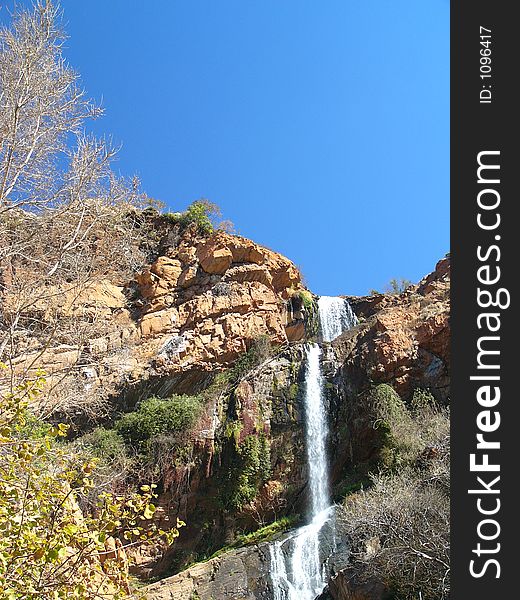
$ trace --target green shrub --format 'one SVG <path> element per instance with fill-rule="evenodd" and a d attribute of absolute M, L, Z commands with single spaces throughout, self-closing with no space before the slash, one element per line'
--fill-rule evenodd
<path fill-rule="evenodd" d="M 206 200 L 198 200 L 193 202 L 182 215 L 180 222 L 182 227 L 186 227 L 192 223 L 196 223 L 200 232 L 206 234 L 213 232 L 214 227 L 212 219 L 220 216 L 220 209 L 214 204 Z"/>
<path fill-rule="evenodd" d="M 113 429 L 106 429 L 102 427 L 98 427 L 91 432 L 83 436 L 78 440 L 80 444 L 94 456 L 103 460 L 112 461 L 126 454 L 126 449 L 124 440 L 120 434 Z"/>
<path fill-rule="evenodd" d="M 392 294 L 398 294 L 402 293 L 408 289 L 412 284 L 412 282 L 404 278 L 397 279 L 396 278 L 391 279 L 386 287 L 386 292 Z"/>
<path fill-rule="evenodd" d="M 374 579 L 384 582 L 391 588 L 392 598 L 403 600 L 445 600 L 449 598 L 450 438 L 449 410 L 435 403 L 432 395 L 426 390 L 415 390 L 409 411 L 391 386 L 382 385 L 372 388 L 369 395 L 375 428 L 381 432 L 380 467 L 377 473 L 370 476 L 371 481 L 358 492 L 348 494 L 344 501 L 345 508 L 337 513 L 338 534 L 348 537 L 352 560 L 360 583 Z"/>
<path fill-rule="evenodd" d="M 190 396 L 172 396 L 171 398 L 163 399 L 152 397 L 144 401 L 136 411 L 123 415 L 115 424 L 115 429 L 123 438 L 127 444 L 139 447 L 152 438 L 165 433 L 175 433 L 184 432 L 192 426 L 200 414 L 201 404 L 199 398 Z"/>
<path fill-rule="evenodd" d="M 198 230 L 200 234 L 208 235 L 213 232 L 218 221 L 221 216 L 220 208 L 214 203 L 206 199 L 195 200 L 184 212 L 174 212 L 164 213 L 163 217 L 172 223 L 177 224 L 183 229 L 187 228 L 194 223 L 197 225 Z M 232 229 L 232 223 L 228 221 L 222 223 L 222 229 L 228 231 Z"/>
<path fill-rule="evenodd" d="M 380 445 L 379 456 L 380 466 L 390 470 L 398 468 L 415 457 L 418 441 L 411 415 L 403 401 L 392 387 L 386 384 L 380 384 L 371 390 L 370 394 L 375 418 L 373 427 L 380 432 Z"/>
<path fill-rule="evenodd" d="M 300 515 L 291 515 L 293 516 L 283 517 L 271 523 L 252 532 L 238 536 L 231 546 L 232 548 L 236 548 L 258 544 L 262 542 L 270 541 L 274 535 L 286 531 L 297 524 L 300 519 Z"/>
<path fill-rule="evenodd" d="M 28 438 L 32 440 L 40 439 L 48 437 L 52 427 L 50 424 L 40 420 L 28 412 L 21 421 L 20 425 L 17 430 L 17 435 L 19 439 Z"/>
<path fill-rule="evenodd" d="M 261 434 L 259 438 L 258 476 L 259 481 L 262 483 L 266 482 L 270 477 L 272 472 L 271 465 L 270 443 L 268 439 L 265 435 Z"/>
<path fill-rule="evenodd" d="M 393 278 L 385 285 L 383 293 L 375 289 L 369 289 L 369 296 L 375 296 L 385 294 L 393 295 L 394 294 L 400 294 L 404 292 L 414 284 L 411 281 L 404 278 Z"/>
<path fill-rule="evenodd" d="M 168 212 L 163 214 L 163 217 L 168 221 L 173 224 L 180 224 L 183 216 L 183 213 L 179 212 Z"/>
<path fill-rule="evenodd" d="M 409 418 L 407 409 L 403 401 L 394 389 L 389 384 L 380 384 L 371 390 L 371 397 L 374 404 L 375 412 L 377 419 L 385 421 L 391 427 L 404 418 Z"/>
<path fill-rule="evenodd" d="M 445 435 L 448 411 L 438 408 L 433 397 L 428 391 L 419 389 L 415 390 L 411 403 L 411 410 L 408 409 L 403 401 L 391 386 L 382 383 L 371 390 L 370 395 L 373 403 L 372 408 L 374 416 L 374 429 L 378 430 L 380 434 L 379 466 L 393 471 L 414 464 L 424 449 L 433 444 L 441 435 Z"/>
<path fill-rule="evenodd" d="M 263 542 L 268 542 L 276 535 L 287 531 L 292 528 L 297 526 L 301 521 L 301 516 L 298 514 L 294 514 L 279 519 L 252 532 L 238 535 L 232 543 L 228 544 L 209 554 L 203 554 L 198 556 L 196 562 L 205 562 L 217 557 L 230 550 L 259 544 Z"/>
<path fill-rule="evenodd" d="M 74 445 L 78 446 L 81 453 L 99 459 L 99 466 L 94 483 L 97 490 L 106 488 L 125 487 L 130 479 L 160 478 L 166 464 L 187 464 L 192 460 L 193 448 L 186 436 L 201 412 L 202 405 L 198 397 L 184 396 L 174 396 L 167 399 L 152 397 L 144 401 L 135 411 L 121 416 L 114 424 L 112 430 L 100 427 L 74 441 Z M 85 502 L 91 501 L 86 497 Z"/>
<path fill-rule="evenodd" d="M 106 492 L 124 494 L 131 488 L 130 479 L 132 475 L 136 481 L 140 478 L 135 477 L 137 473 L 136 469 L 137 465 L 135 458 L 128 450 L 123 439 L 115 430 L 98 427 L 89 433 L 85 434 L 69 444 L 70 448 L 85 460 L 96 460 L 96 468 L 91 477 L 91 487 L 78 494 L 78 502 L 83 509 L 90 510 L 95 510 L 96 500 L 99 494 Z"/>
<path fill-rule="evenodd" d="M 300 301 L 302 306 L 305 310 L 305 324 L 306 338 L 312 340 L 318 335 L 319 327 L 319 317 L 317 304 L 311 292 L 305 289 L 294 291 L 292 298 L 296 298 Z"/>
<path fill-rule="evenodd" d="M 226 438 L 234 440 L 235 445 L 237 448 L 239 447 L 240 435 L 243 428 L 243 424 L 239 421 L 231 421 L 226 424 L 225 434 Z"/>

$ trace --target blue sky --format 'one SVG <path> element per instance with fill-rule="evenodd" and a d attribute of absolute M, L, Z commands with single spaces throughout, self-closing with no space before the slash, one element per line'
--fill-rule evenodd
<path fill-rule="evenodd" d="M 131 0 L 62 1 L 68 35 L 66 58 L 81 73 L 84 86 L 92 97 L 102 101 L 107 115 L 94 125 L 94 132 L 111 134 L 122 146 L 116 169 L 127 175 L 138 174 L 148 195 L 165 201 L 172 210 L 181 210 L 198 197 L 207 197 L 221 206 L 224 216 L 234 222 L 237 232 L 288 256 L 302 269 L 309 287 L 318 294 L 365 294 L 372 288 L 382 289 L 392 276 L 418 281 L 449 249 L 449 0 L 160 0 L 135 2 Z"/>

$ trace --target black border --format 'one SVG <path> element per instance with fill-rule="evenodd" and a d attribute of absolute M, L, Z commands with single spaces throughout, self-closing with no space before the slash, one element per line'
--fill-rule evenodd
<path fill-rule="evenodd" d="M 515 309 L 517 280 L 519 273 L 517 240 L 520 236 L 514 215 L 520 196 L 516 179 L 520 172 L 520 164 L 517 160 L 518 114 L 516 91 L 520 77 L 517 66 L 519 26 L 513 14 L 517 4 L 501 0 L 468 0 L 451 2 L 451 239 L 452 261 L 452 513 L 451 537 L 452 598 L 473 600 L 516 597 L 518 562 L 517 538 L 520 503 L 514 489 L 519 481 L 517 459 L 520 442 L 520 421 L 518 415 L 520 400 L 520 366 Z M 497 580 L 495 568 L 489 568 L 481 579 L 472 577 L 469 571 L 469 561 L 477 556 L 471 553 L 478 541 L 476 530 L 479 520 L 483 518 L 476 509 L 476 498 L 467 492 L 475 486 L 476 474 L 470 472 L 469 455 L 475 451 L 477 427 L 476 418 L 480 408 L 476 401 L 477 384 L 468 378 L 476 373 L 476 344 L 479 333 L 477 326 L 477 270 L 480 265 L 476 252 L 477 245 L 489 245 L 497 232 L 483 232 L 477 225 L 477 195 L 482 186 L 477 183 L 477 154 L 486 150 L 500 150 L 500 190 L 501 201 L 500 250 L 501 280 L 499 286 L 510 290 L 511 306 L 501 312 L 500 349 L 501 375 L 500 428 L 495 438 L 501 441 L 501 449 L 493 454 L 500 463 L 500 511 L 496 516 L 501 525 L 500 550 L 495 556 L 500 561 L 501 575 Z M 492 29 L 492 104 L 480 104 L 479 94 L 483 84 L 480 74 L 480 26 Z"/>

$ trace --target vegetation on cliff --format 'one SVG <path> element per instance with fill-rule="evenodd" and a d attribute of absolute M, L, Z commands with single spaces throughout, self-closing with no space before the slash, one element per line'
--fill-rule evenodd
<path fill-rule="evenodd" d="M 181 229 L 185 229 L 194 224 L 201 234 L 209 235 L 216 229 L 232 232 L 234 227 L 230 221 L 221 221 L 222 213 L 218 205 L 206 199 L 201 199 L 192 202 L 184 212 L 172 213 L 165 213 L 164 217 L 173 223 L 180 225 Z"/>
<path fill-rule="evenodd" d="M 402 600 L 413 600 L 420 597 L 426 600 L 448 599 L 450 587 L 449 544 L 450 521 L 449 478 L 449 414 L 446 408 L 439 406 L 427 391 L 416 389 L 408 407 L 389 385 L 378 385 L 370 392 L 374 401 L 373 426 L 380 432 L 379 469 L 370 474 L 370 480 L 366 489 L 347 496 L 340 514 L 341 529 L 353 547 L 353 564 L 358 582 L 382 581 L 395 598 Z"/>
<path fill-rule="evenodd" d="M 190 396 L 174 396 L 167 398 L 150 397 L 138 405 L 135 410 L 123 414 L 116 418 L 111 426 L 98 427 L 76 439 L 73 446 L 98 459 L 99 464 L 94 481 L 96 489 L 128 490 L 138 482 L 156 483 L 160 482 L 165 470 L 176 464 L 183 464 L 189 462 L 193 443 L 191 436 L 193 427 L 201 413 L 203 406 L 201 398 Z"/>

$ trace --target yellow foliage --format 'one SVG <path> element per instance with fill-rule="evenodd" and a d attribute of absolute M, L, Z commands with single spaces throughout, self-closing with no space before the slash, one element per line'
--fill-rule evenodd
<path fill-rule="evenodd" d="M 79 598 L 83 599 L 128 597 L 129 593 L 117 572 L 117 562 L 105 560 L 107 539 L 125 540 L 119 547 L 120 553 L 127 546 L 136 546 L 162 538 L 166 544 L 171 544 L 184 524 L 180 521 L 168 531 L 160 530 L 153 521 L 156 508 L 152 501 L 156 496 L 153 486 L 142 486 L 140 491 L 117 497 L 109 493 L 99 494 L 93 514 L 83 515 L 76 501 L 76 496 L 93 488 L 91 475 L 95 468 L 95 461 L 83 459 L 57 440 L 67 434 L 67 425 L 60 424 L 37 436 L 32 436 L 28 423 L 27 403 L 40 394 L 45 382 L 45 374 L 40 371 L 35 379 L 24 383 L 2 397 L 0 408 L 0 597 L 7 600 Z"/>

